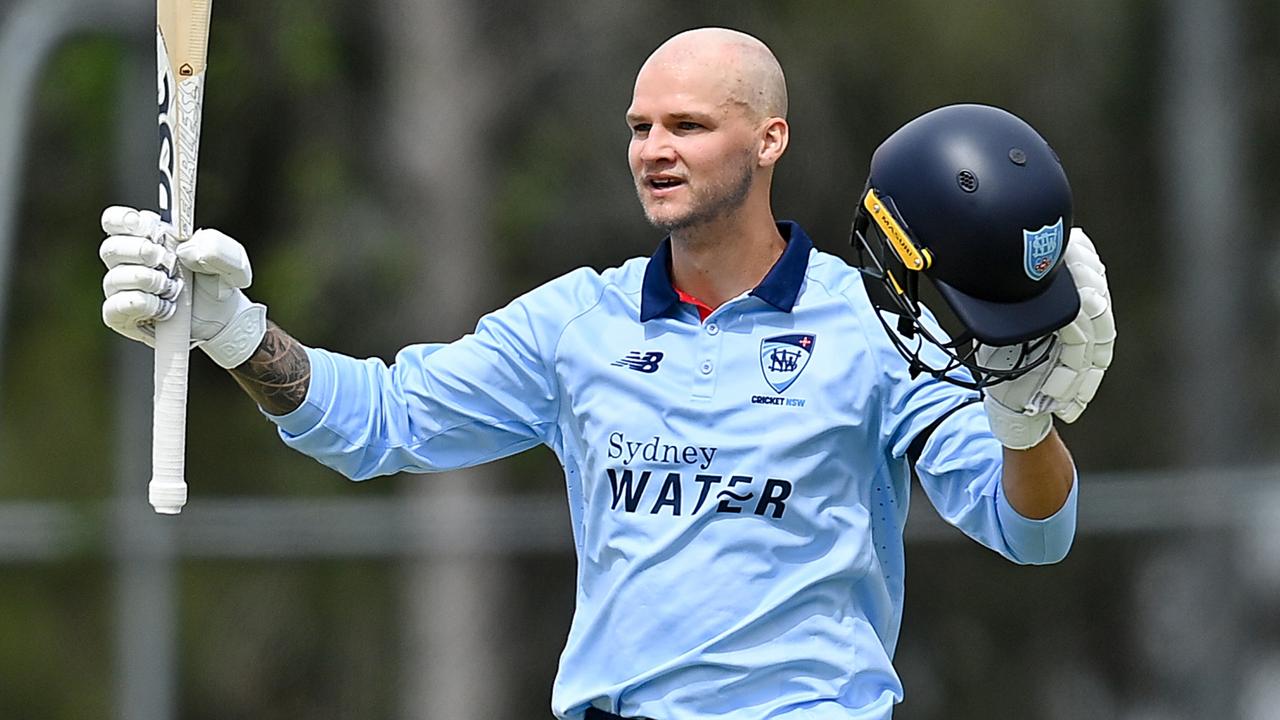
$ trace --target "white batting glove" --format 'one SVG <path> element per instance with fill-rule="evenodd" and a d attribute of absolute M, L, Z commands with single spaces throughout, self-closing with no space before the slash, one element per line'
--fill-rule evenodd
<path fill-rule="evenodd" d="M 1018 379 L 994 385 L 986 389 L 984 403 L 993 433 L 1005 447 L 1022 450 L 1035 446 L 1050 433 L 1053 415 L 1068 423 L 1074 422 L 1093 398 L 1112 359 L 1116 331 L 1104 266 L 1093 244 L 1081 228 L 1073 228 L 1063 259 L 1080 294 L 1081 308 L 1075 320 L 1055 333 L 1056 341 L 1047 361 Z M 997 348 L 979 347 L 978 354 L 983 364 L 999 368 L 1004 360 L 1011 365 L 1019 350 L 1015 347 Z"/>
<path fill-rule="evenodd" d="M 173 250 L 172 229 L 153 212 L 115 206 L 105 209 L 100 223 L 108 236 L 100 248 L 100 256 L 108 269 L 103 281 L 105 300 L 101 309 L 104 323 L 121 334 L 154 347 L 154 323 L 171 317 L 179 292 L 192 292 L 192 342 L 223 368 L 234 368 L 249 358 L 259 346 L 266 329 L 266 306 L 251 302 L 241 290 L 251 284 L 252 270 L 243 245 L 217 230 L 200 229 Z M 178 261 L 193 272 L 193 289 L 184 289 L 177 268 Z"/>

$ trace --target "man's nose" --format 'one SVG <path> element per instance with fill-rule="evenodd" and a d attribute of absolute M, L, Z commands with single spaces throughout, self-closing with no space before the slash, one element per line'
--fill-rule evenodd
<path fill-rule="evenodd" d="M 656 125 L 651 127 L 641 144 L 639 156 L 643 163 L 650 163 L 674 160 L 675 154 L 672 142 L 673 136 L 663 128 Z"/>

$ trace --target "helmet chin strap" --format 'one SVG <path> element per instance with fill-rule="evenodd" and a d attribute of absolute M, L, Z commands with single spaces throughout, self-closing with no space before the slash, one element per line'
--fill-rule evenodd
<path fill-rule="evenodd" d="M 915 335 L 915 328 L 914 324 L 908 316 L 904 314 L 898 314 L 897 332 L 907 339 L 914 339 Z"/>
<path fill-rule="evenodd" d="M 909 340 L 914 339 L 916 335 L 915 328 L 915 319 L 904 313 L 898 315 L 897 328 L 898 332 L 905 338 Z M 918 305 L 919 273 L 907 271 L 905 281 L 907 285 L 906 293 L 912 305 Z M 927 368 L 919 359 L 918 354 L 913 354 L 909 359 L 908 373 L 913 381 Z"/>

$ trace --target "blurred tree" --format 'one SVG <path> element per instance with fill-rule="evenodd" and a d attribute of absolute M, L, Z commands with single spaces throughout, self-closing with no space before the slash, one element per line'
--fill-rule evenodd
<path fill-rule="evenodd" d="M 467 0 L 386 0 L 380 10 L 380 21 L 388 52 L 384 86 L 383 141 L 379 145 L 387 203 L 393 215 L 399 255 L 411 279 L 400 294 L 376 299 L 375 322 L 409 341 L 453 339 L 474 325 L 475 319 L 496 300 L 490 281 L 494 243 L 488 205 L 495 167 L 487 135 L 492 118 L 504 108 L 500 100 L 505 84 L 490 56 L 479 51 L 481 13 Z M 403 565 L 400 611 L 401 655 L 399 718 L 482 718 L 504 714 L 504 685 L 491 681 L 499 640 L 486 630 L 503 597 L 502 562 L 464 556 L 411 559 Z M 478 497 L 495 490 L 495 470 L 479 467 L 429 478 L 409 477 L 401 482 L 406 502 L 424 510 L 444 502 L 459 512 L 472 512 Z M 478 522 L 463 526 L 479 538 L 484 529 Z"/>

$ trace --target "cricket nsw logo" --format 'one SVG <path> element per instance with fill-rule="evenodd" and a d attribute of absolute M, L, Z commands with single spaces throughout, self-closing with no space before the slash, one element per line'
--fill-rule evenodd
<path fill-rule="evenodd" d="M 760 363 L 766 382 L 778 393 L 782 393 L 795 382 L 810 360 L 816 340 L 816 334 L 789 334 L 766 338 L 761 341 L 760 352 Z"/>
<path fill-rule="evenodd" d="M 1061 217 L 1054 225 L 1047 225 L 1035 231 L 1023 230 L 1024 248 L 1024 270 L 1032 280 L 1038 281 L 1044 278 L 1060 257 L 1063 249 L 1063 221 Z"/>

